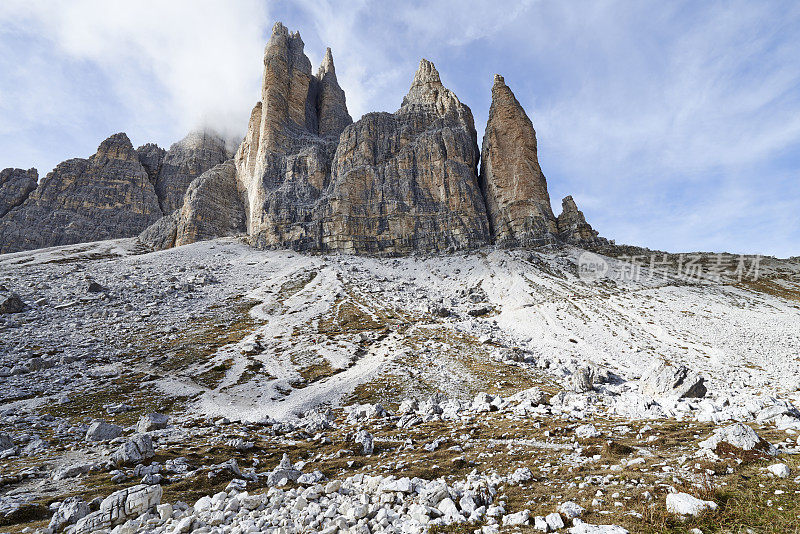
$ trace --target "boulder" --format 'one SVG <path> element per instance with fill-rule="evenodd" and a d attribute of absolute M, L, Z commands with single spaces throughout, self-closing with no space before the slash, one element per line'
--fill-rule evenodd
<path fill-rule="evenodd" d="M 137 423 L 136 429 L 138 433 L 144 433 L 156 430 L 160 430 L 166 428 L 169 421 L 169 417 L 165 415 L 157 413 L 150 413 L 141 416 Z"/>
<path fill-rule="evenodd" d="M 15 293 L 7 291 L 0 291 L 0 314 L 7 314 L 20 313 L 25 310 L 26 306 L 20 297 Z"/>
<path fill-rule="evenodd" d="M 77 522 L 73 534 L 88 534 L 98 531 L 108 531 L 112 527 L 123 523 L 129 519 L 137 517 L 152 508 L 160 504 L 163 491 L 160 485 L 146 485 L 142 484 L 114 492 L 103 500 L 98 511 L 88 514 Z"/>
<path fill-rule="evenodd" d="M 524 510 L 511 514 L 505 515 L 502 520 L 502 526 L 515 526 L 528 525 L 530 521 L 530 514 L 529 510 Z"/>
<path fill-rule="evenodd" d="M 361 449 L 362 454 L 367 455 L 371 455 L 374 450 L 374 440 L 372 435 L 368 431 L 364 430 L 359 430 L 355 437 L 355 443 L 361 445 L 362 451 Z"/>
<path fill-rule="evenodd" d="M 707 392 L 703 377 L 690 371 L 686 366 L 682 365 L 675 366 L 659 360 L 642 376 L 639 388 L 642 394 L 658 398 L 702 398 Z"/>
<path fill-rule="evenodd" d="M 94 421 L 89 427 L 84 438 L 88 441 L 108 441 L 119 437 L 123 431 L 122 427 L 102 421 Z"/>
<path fill-rule="evenodd" d="M 51 478 L 56 481 L 76 477 L 87 473 L 91 470 L 96 467 L 96 464 L 90 463 L 79 463 L 73 464 L 64 465 L 54 470 Z"/>
<path fill-rule="evenodd" d="M 745 451 L 749 451 L 756 450 L 772 454 L 775 453 L 775 448 L 770 444 L 764 440 L 750 427 L 742 423 L 736 423 L 725 427 L 714 430 L 711 436 L 698 444 L 702 449 L 715 450 L 719 444 L 723 442 Z"/>
<path fill-rule="evenodd" d="M 705 501 L 697 498 L 687 493 L 669 493 L 666 498 L 666 507 L 668 512 L 681 515 L 697 516 L 708 510 L 713 511 L 717 509 L 717 504 L 712 501 Z"/>
<path fill-rule="evenodd" d="M 7 433 L 0 432 L 0 451 L 4 451 L 6 450 L 15 448 L 15 444 L 11 438 Z"/>
<path fill-rule="evenodd" d="M 595 525 L 584 522 L 578 518 L 573 519 L 573 526 L 566 531 L 570 534 L 628 534 L 628 530 L 618 525 Z"/>
<path fill-rule="evenodd" d="M 78 521 L 90 513 L 90 506 L 78 497 L 68 497 L 61 503 L 49 522 L 48 526 L 53 532 L 57 532 L 67 525 L 75 524 Z"/>
<path fill-rule="evenodd" d="M 267 477 L 267 484 L 270 486 L 275 486 L 281 483 L 297 481 L 302 474 L 299 470 L 294 467 L 288 455 L 284 454 L 280 462 Z"/>
<path fill-rule="evenodd" d="M 155 454 L 152 442 L 152 438 L 147 434 L 135 434 L 120 445 L 116 452 L 112 456 L 112 461 L 118 465 L 126 465 L 137 464 L 147 459 L 152 458 Z"/>
<path fill-rule="evenodd" d="M 594 378 L 594 372 L 591 367 L 585 366 L 577 369 L 565 379 L 565 390 L 578 393 L 586 393 L 593 390 Z"/>

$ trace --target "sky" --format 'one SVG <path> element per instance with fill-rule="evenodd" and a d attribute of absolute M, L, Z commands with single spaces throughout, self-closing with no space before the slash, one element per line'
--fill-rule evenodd
<path fill-rule="evenodd" d="M 354 120 L 371 111 L 395 111 L 399 106 L 422 56 L 436 63 L 444 84 L 472 109 L 480 142 L 486 122 L 494 73 L 501 73 L 535 124 L 539 153 L 555 212 L 560 213 L 560 199 L 571 194 L 596 230 L 618 242 L 671 251 L 718 251 L 785 256 L 800 255 L 800 3 L 771 1 L 521 0 L 406 1 L 256 0 L 124 0 L 3 0 L 0 4 L 0 167 L 37 167 L 41 178 L 63 159 L 90 156 L 105 137 L 124 130 L 136 146 L 153 141 L 166 148 L 196 127 L 211 127 L 231 137 L 242 137 L 259 92 L 264 47 L 275 20 L 300 33 L 315 70 L 328 46 L 332 48 L 338 78 Z"/>

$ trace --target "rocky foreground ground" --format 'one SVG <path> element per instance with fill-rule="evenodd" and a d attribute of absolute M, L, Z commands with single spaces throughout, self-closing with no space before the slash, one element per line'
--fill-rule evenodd
<path fill-rule="evenodd" d="M 255 250 L 229 238 L 150 253 L 133 238 L 0 256 L 0 519 L 2 531 L 227 532 L 797 532 L 800 521 L 799 398 L 800 261 L 764 259 L 759 280 L 685 280 L 671 263 L 632 279 L 617 275 L 589 281 L 578 277 L 579 249 L 566 247 L 526 251 L 483 250 L 455 255 L 378 258 Z M 625 262 L 607 257 L 611 274 L 626 272 Z"/>

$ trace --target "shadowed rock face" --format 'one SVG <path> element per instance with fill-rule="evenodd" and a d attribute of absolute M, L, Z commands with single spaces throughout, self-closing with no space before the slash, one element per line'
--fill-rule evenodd
<path fill-rule="evenodd" d="M 571 196 L 567 196 L 562 201 L 562 213 L 557 217 L 558 236 L 562 241 L 573 244 L 580 245 L 607 244 L 608 240 L 599 236 L 597 232 L 587 223 L 583 213 L 579 210 L 575 202 Z"/>
<path fill-rule="evenodd" d="M 164 154 L 158 166 L 158 170 L 155 181 L 155 186 L 162 212 L 168 214 L 182 206 L 183 196 L 192 181 L 206 171 L 230 158 L 224 139 L 210 131 L 195 131 L 171 146 L 169 150 L 163 153 L 163 149 L 158 149 Z M 151 148 L 151 152 L 143 163 L 152 177 L 153 162 L 157 161 L 155 151 Z"/>
<path fill-rule="evenodd" d="M 178 213 L 175 244 L 177 246 L 216 237 L 245 232 L 245 211 L 236 178 L 236 169 L 232 160 L 211 168 L 191 183 L 185 195 L 183 205 Z"/>
<path fill-rule="evenodd" d="M 143 243 L 156 250 L 160 250 L 213 238 L 245 232 L 245 212 L 242 195 L 236 179 L 236 169 L 233 161 L 229 160 L 210 169 L 197 178 L 193 180 L 184 196 L 182 207 L 161 219 L 138 235 Z"/>
<path fill-rule="evenodd" d="M 545 178 L 538 163 L 536 134 L 531 121 L 509 87 L 504 82 L 504 78 L 496 74 L 492 91 L 492 100 L 482 148 L 480 181 L 485 198 L 488 217 L 491 225 L 492 237 L 499 246 L 529 246 L 552 242 L 557 231 L 556 222 L 551 206 Z"/>
<path fill-rule="evenodd" d="M 0 218 L 13 208 L 22 204 L 28 197 L 31 192 L 36 189 L 38 180 L 38 171 L 34 168 L 27 170 L 11 168 L 0 171 Z"/>
<path fill-rule="evenodd" d="M 28 197 L 23 204 L 11 210 L 0 219 L 0 253 L 123 237 L 135 236 L 162 215 L 154 189 L 127 136 L 123 133 L 118 133 L 103 141 L 94 155 L 87 159 L 71 159 L 59 164 Z"/>
<path fill-rule="evenodd" d="M 148 143 L 141 146 L 136 149 L 137 156 L 140 162 L 145 169 L 147 173 L 151 183 L 155 184 L 158 178 L 166 154 L 166 150 L 153 143 Z"/>

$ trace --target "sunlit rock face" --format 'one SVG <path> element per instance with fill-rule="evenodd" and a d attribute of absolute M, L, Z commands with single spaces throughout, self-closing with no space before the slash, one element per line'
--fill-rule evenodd
<path fill-rule="evenodd" d="M 347 111 L 344 93 L 337 83 L 331 51 L 327 50 L 318 74 L 314 77 L 299 34 L 289 32 L 282 24 L 276 24 L 265 52 L 262 100 L 254 107 L 245 139 L 236 155 L 237 175 L 247 195 L 247 228 L 254 244 L 265 247 L 284 246 L 302 250 L 338 250 L 383 253 L 475 247 L 488 243 L 488 223 L 477 179 L 478 150 L 472 112 L 444 87 L 433 64 L 423 59 L 400 109 L 394 113 L 369 113 L 354 125 Z"/>
<path fill-rule="evenodd" d="M 482 149 L 480 182 L 486 201 L 487 212 L 491 227 L 492 239 L 500 246 L 529 246 L 553 242 L 557 231 L 556 222 L 550 203 L 546 180 L 538 162 L 536 134 L 531 121 L 502 77 L 496 74 L 492 91 L 492 99 Z"/>

